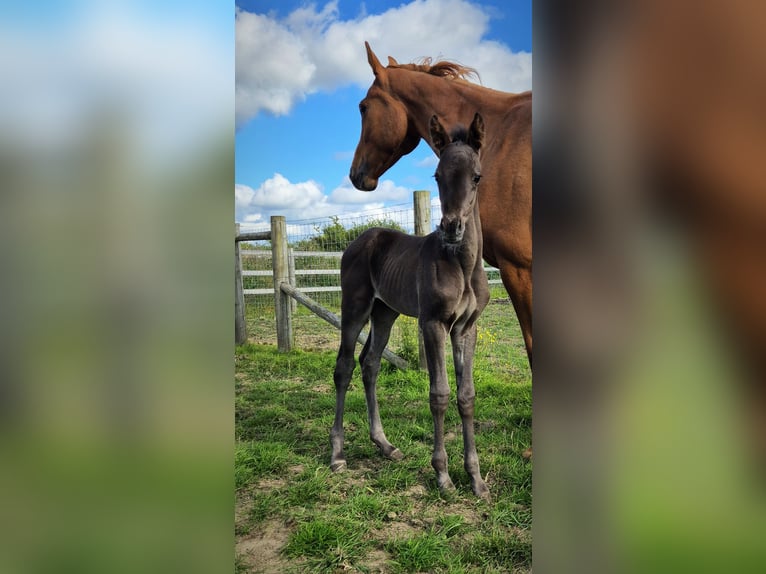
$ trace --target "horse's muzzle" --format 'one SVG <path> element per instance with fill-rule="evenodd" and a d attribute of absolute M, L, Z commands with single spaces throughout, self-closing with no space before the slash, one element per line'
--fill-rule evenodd
<path fill-rule="evenodd" d="M 349 178 L 356 189 L 363 191 L 372 191 L 377 188 L 378 180 L 379 179 L 368 177 L 363 170 L 356 170 L 352 167 L 349 174 Z"/>

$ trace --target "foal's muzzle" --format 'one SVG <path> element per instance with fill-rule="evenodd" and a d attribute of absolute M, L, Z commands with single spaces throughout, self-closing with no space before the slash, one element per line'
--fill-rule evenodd
<path fill-rule="evenodd" d="M 442 239 L 448 244 L 456 244 L 462 241 L 465 230 L 465 223 L 462 219 L 447 220 L 447 218 L 442 218 L 439 229 Z"/>

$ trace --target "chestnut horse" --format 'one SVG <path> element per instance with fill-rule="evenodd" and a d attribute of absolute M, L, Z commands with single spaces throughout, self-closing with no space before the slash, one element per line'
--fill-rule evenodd
<path fill-rule="evenodd" d="M 413 151 L 422 137 L 437 152 L 429 134 L 429 120 L 435 113 L 449 129 L 459 124 L 469 125 L 477 109 L 487 125 L 482 155 L 483 176 L 479 192 L 479 204 L 483 233 L 483 258 L 491 265 L 499 268 L 502 280 L 517 313 L 530 363 L 532 358 L 532 151 L 531 147 L 532 93 L 511 94 L 483 87 L 464 80 L 475 71 L 451 62 L 439 62 L 435 64 L 399 64 L 390 56 L 387 68 L 382 65 L 366 41 L 367 58 L 376 79 L 359 105 L 362 118 L 362 131 L 350 171 L 350 178 L 355 187 L 363 191 L 375 190 L 380 176 L 403 156 Z"/>

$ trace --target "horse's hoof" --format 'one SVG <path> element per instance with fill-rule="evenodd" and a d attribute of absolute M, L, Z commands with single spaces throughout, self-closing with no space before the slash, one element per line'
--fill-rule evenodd
<path fill-rule="evenodd" d="M 396 461 L 401 461 L 404 457 L 403 453 L 397 448 L 393 448 L 395 449 L 390 453 L 386 456 L 391 460 Z"/>
<path fill-rule="evenodd" d="M 347 466 L 347 464 L 345 460 L 341 460 L 333 463 L 331 463 L 330 467 L 332 472 L 340 472 L 344 470 Z"/>

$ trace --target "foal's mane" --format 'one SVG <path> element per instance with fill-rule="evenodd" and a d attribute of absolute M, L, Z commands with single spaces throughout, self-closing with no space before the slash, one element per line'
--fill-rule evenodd
<path fill-rule="evenodd" d="M 450 132 L 450 142 L 453 143 L 459 142 L 462 143 L 467 143 L 468 139 L 468 130 L 465 126 L 461 124 L 457 124 Z"/>
<path fill-rule="evenodd" d="M 436 76 L 454 80 L 460 80 L 467 81 L 469 77 L 474 77 L 480 80 L 478 72 L 473 68 L 449 61 L 440 61 L 432 64 L 432 58 L 428 57 L 422 59 L 419 63 L 397 64 L 389 64 L 389 68 L 398 68 L 421 72 Z"/>

